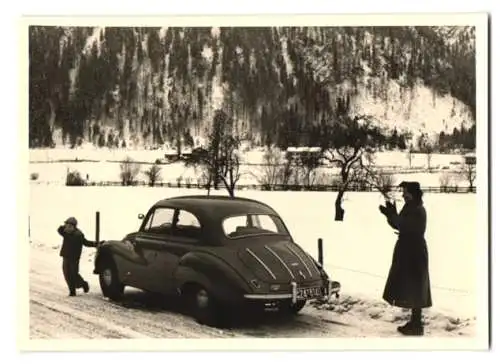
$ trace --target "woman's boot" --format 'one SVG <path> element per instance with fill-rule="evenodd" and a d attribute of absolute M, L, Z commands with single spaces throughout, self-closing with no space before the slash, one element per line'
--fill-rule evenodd
<path fill-rule="evenodd" d="M 398 326 L 398 331 L 404 335 L 418 336 L 422 336 L 423 334 L 422 312 L 421 309 L 412 309 L 412 314 L 411 319 L 406 325 L 399 327 Z"/>

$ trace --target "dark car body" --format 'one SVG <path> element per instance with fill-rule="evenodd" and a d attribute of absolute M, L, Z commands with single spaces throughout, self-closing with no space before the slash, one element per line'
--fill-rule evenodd
<path fill-rule="evenodd" d="M 213 302 L 217 302 L 217 306 L 255 307 L 265 309 L 291 309 L 298 312 L 309 299 L 328 298 L 340 289 L 339 282 L 331 282 L 322 267 L 294 241 L 283 221 L 272 207 L 256 200 L 215 196 L 184 196 L 160 200 L 151 207 L 145 216 L 139 215 L 143 220 L 138 231 L 130 233 L 118 241 L 107 241 L 100 245 L 96 256 L 94 273 L 99 274 L 103 294 L 113 299 L 119 299 L 125 285 L 156 293 L 168 295 L 175 294 L 188 297 L 190 292 L 200 298 L 201 292 Z M 194 306 L 201 301 L 193 297 Z"/>

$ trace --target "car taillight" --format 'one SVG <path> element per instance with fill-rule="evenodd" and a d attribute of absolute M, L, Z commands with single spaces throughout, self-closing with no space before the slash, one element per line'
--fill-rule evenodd
<path fill-rule="evenodd" d="M 278 291 L 280 289 L 280 285 L 278 284 L 274 284 L 270 286 L 270 290 L 273 291 Z"/>
<path fill-rule="evenodd" d="M 255 279 L 251 280 L 252 285 L 256 288 L 260 288 L 260 286 L 259 282 Z"/>

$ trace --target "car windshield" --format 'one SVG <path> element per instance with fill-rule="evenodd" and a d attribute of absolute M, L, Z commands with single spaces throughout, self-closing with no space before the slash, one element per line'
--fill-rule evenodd
<path fill-rule="evenodd" d="M 263 214 L 245 214 L 241 215 L 231 216 L 224 219 L 222 225 L 225 235 L 229 238 L 234 238 L 259 235 L 287 235 L 287 231 L 279 217 L 273 215 Z"/>

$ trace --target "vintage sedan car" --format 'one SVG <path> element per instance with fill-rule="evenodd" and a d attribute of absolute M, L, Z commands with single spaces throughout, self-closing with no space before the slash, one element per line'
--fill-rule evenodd
<path fill-rule="evenodd" d="M 139 218 L 143 220 L 138 231 L 130 233 L 121 240 L 104 242 L 98 248 L 95 260 L 94 274 L 98 274 L 103 295 L 112 300 L 120 300 L 126 286 L 168 296 L 173 294 L 181 296 L 198 322 L 215 326 L 223 313 L 248 308 L 296 313 L 302 309 L 308 300 L 321 298 L 328 299 L 334 294 L 338 296 L 341 284 L 331 281 L 322 266 L 294 241 L 283 221 L 271 207 L 256 200 L 218 196 L 184 196 L 160 200 L 151 207 L 145 216 L 140 213 Z"/>

